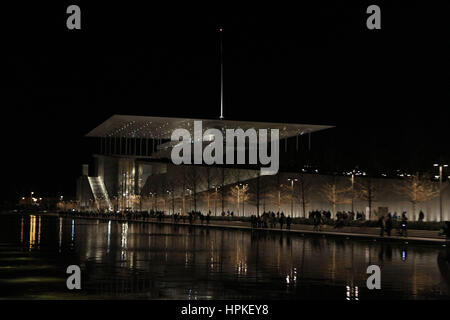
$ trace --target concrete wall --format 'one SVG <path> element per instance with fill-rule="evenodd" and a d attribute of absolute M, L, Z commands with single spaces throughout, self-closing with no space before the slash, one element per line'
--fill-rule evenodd
<path fill-rule="evenodd" d="M 223 193 L 225 205 L 223 209 L 232 211 L 236 214 L 248 216 L 256 213 L 257 183 L 258 170 L 226 169 L 222 172 L 221 168 L 198 166 L 178 166 L 167 164 L 167 172 L 149 176 L 145 185 L 142 190 L 145 209 L 154 206 L 154 201 L 149 199 L 150 192 L 159 194 L 158 207 L 162 210 L 165 201 L 166 209 L 172 210 L 172 191 L 175 199 L 175 212 L 182 211 L 182 200 L 184 192 L 185 209 L 189 207 L 193 209 L 193 205 L 187 206 L 185 202 L 192 203 L 193 199 L 192 193 L 195 189 L 197 195 L 195 200 L 197 209 L 203 212 L 208 212 L 208 183 L 210 187 L 209 198 L 209 209 L 214 213 L 216 206 L 219 215 L 221 211 L 221 202 Z M 403 179 L 372 178 L 371 183 L 373 194 L 372 213 L 371 218 L 375 219 L 380 207 L 387 207 L 389 212 L 400 214 L 405 210 L 410 220 L 416 220 L 420 210 L 424 212 L 426 221 L 439 221 L 439 196 L 417 204 L 414 218 L 412 204 L 401 191 L 402 185 L 407 182 Z M 299 173 L 280 173 L 274 176 L 263 176 L 259 178 L 260 213 L 263 209 L 277 212 L 279 200 L 281 204 L 280 209 L 286 214 L 291 214 L 291 198 L 293 203 L 293 217 L 303 217 L 302 195 L 300 177 Z M 333 212 L 333 205 L 327 199 L 327 194 L 332 195 L 329 186 L 335 185 L 340 192 L 336 206 L 336 211 L 350 211 L 352 206 L 351 178 L 347 176 L 331 176 L 315 174 L 303 174 L 303 185 L 306 213 L 313 210 L 328 210 Z M 361 193 L 368 186 L 368 177 L 356 176 L 354 186 L 354 197 L 353 204 L 355 212 L 368 213 L 368 202 Z M 450 220 L 450 189 L 446 184 L 443 189 L 443 214 L 444 220 Z M 236 191 L 233 195 L 230 189 L 240 183 L 248 185 L 248 191 L 244 205 L 240 194 L 239 209 L 238 211 Z M 213 186 L 222 185 L 222 178 L 226 181 L 224 191 L 218 191 L 217 197 Z M 294 183 L 293 196 L 289 178 L 298 179 Z M 438 188 L 438 182 L 433 184 Z"/>
<path fill-rule="evenodd" d="M 141 202 L 138 207 L 146 210 L 155 207 L 155 193 L 158 208 L 178 212 L 196 209 L 206 213 L 208 209 L 219 214 L 222 210 L 222 197 L 225 211 L 232 211 L 236 214 L 248 216 L 257 212 L 258 177 L 259 171 L 243 169 L 227 169 L 205 166 L 178 166 L 171 164 L 154 162 L 146 163 L 130 158 L 135 164 L 134 191 L 141 194 Z M 313 210 L 330 210 L 334 216 L 333 206 L 327 198 L 326 186 L 335 185 L 340 194 L 334 211 L 350 211 L 352 207 L 351 179 L 347 176 L 331 176 L 316 174 L 303 174 L 304 198 L 302 194 L 301 174 L 296 173 L 280 173 L 274 176 L 263 176 L 259 178 L 259 195 L 260 211 L 282 211 L 286 214 L 291 214 L 291 200 L 293 204 L 292 216 L 303 217 L 303 197 L 306 215 Z M 410 220 L 415 220 L 420 210 L 424 212 L 426 221 L 439 221 L 439 198 L 437 194 L 434 198 L 417 204 L 415 213 L 413 217 L 413 205 L 401 191 L 401 186 L 407 182 L 403 179 L 372 178 L 371 183 L 373 190 L 373 198 L 371 219 L 375 219 L 380 207 L 386 207 L 389 212 L 400 214 L 405 210 Z M 118 194 L 119 182 L 118 158 L 98 157 L 97 170 L 98 174 L 103 176 L 110 198 Z M 368 178 L 361 176 L 355 176 L 353 210 L 368 213 L 368 201 L 360 194 L 368 182 Z M 443 189 L 442 199 L 444 220 L 450 220 L 450 189 L 446 183 Z M 241 192 L 239 196 L 239 209 L 235 188 L 233 193 L 232 188 L 240 184 L 247 184 L 248 190 L 243 203 Z M 298 179 L 294 183 L 293 196 L 289 178 Z M 214 186 L 224 186 L 224 188 L 218 188 L 217 193 Z M 438 182 L 434 182 L 435 187 L 438 188 Z"/>

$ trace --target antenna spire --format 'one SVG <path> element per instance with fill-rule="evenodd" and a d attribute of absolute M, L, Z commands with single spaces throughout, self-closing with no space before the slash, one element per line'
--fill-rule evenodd
<path fill-rule="evenodd" d="M 223 32 L 223 28 L 219 28 L 219 32 L 220 50 L 220 105 L 221 109 L 220 114 L 220 119 L 224 119 L 223 98 L 223 46 L 222 41 L 223 35 L 222 37 Z"/>

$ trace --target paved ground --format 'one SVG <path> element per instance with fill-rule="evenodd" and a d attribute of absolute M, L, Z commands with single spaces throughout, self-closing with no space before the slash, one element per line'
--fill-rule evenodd
<path fill-rule="evenodd" d="M 253 230 L 257 230 L 275 232 L 281 232 L 297 234 L 310 234 L 351 238 L 372 239 L 375 241 L 391 241 L 416 242 L 441 245 L 446 243 L 445 237 L 438 235 L 438 231 L 422 230 L 408 230 L 408 237 L 399 236 L 396 229 L 392 230 L 391 236 L 380 237 L 380 228 L 366 227 L 344 227 L 337 229 L 327 225 L 321 226 L 321 231 L 314 231 L 312 225 L 296 224 L 292 224 L 290 230 L 275 228 L 261 228 Z M 231 229 L 252 230 L 251 225 L 250 222 L 234 221 L 212 220 L 208 226 L 205 221 L 203 225 L 197 220 L 192 225 L 196 227 L 224 228 Z M 158 221 L 155 217 L 144 221 L 141 219 L 127 221 L 136 222 L 153 223 L 166 224 L 174 224 L 171 218 L 166 218 L 162 221 Z M 184 224 L 181 220 L 175 224 L 179 225 L 189 225 L 187 218 Z M 104 219 L 97 217 L 82 217 L 89 219 Z M 112 220 L 123 221 L 123 219 L 114 218 L 105 220 Z"/>

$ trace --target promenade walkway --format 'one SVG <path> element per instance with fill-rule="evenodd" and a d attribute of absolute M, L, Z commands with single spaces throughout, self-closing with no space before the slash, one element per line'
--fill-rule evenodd
<path fill-rule="evenodd" d="M 408 237 L 399 236 L 397 230 L 393 229 L 390 236 L 380 237 L 380 228 L 368 227 L 344 227 L 337 229 L 327 225 L 322 225 L 319 231 L 314 231 L 312 225 L 300 224 L 291 224 L 290 230 L 286 230 L 284 225 L 283 229 L 277 228 L 252 228 L 250 222 L 239 221 L 219 220 L 212 218 L 209 224 L 206 223 L 206 218 L 203 224 L 197 219 L 190 225 L 187 218 L 184 223 L 180 220 L 174 223 L 172 218 L 166 217 L 160 222 L 156 218 L 140 219 L 123 219 L 115 217 L 110 218 L 98 217 L 83 217 L 76 218 L 88 219 L 120 221 L 124 221 L 142 223 L 151 223 L 173 225 L 182 225 L 195 227 L 228 229 L 257 231 L 266 232 L 278 232 L 302 235 L 316 235 L 323 236 L 344 237 L 350 239 L 363 239 L 377 241 L 398 241 L 406 243 L 424 243 L 429 244 L 444 245 L 446 241 L 444 236 L 439 236 L 437 230 L 408 230 Z"/>

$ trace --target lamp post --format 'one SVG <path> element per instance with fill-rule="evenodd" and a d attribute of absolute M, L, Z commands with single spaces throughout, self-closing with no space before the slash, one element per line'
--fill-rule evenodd
<path fill-rule="evenodd" d="M 245 197 L 244 188 L 248 186 L 248 184 L 240 184 L 242 187 L 242 199 L 243 209 L 242 216 L 245 216 Z M 239 198 L 239 186 L 238 188 L 238 200 Z"/>
<path fill-rule="evenodd" d="M 299 180 L 295 178 L 288 178 L 288 181 L 292 182 L 291 183 L 291 217 L 293 217 L 293 206 L 294 190 L 294 183 L 295 182 Z"/>
<path fill-rule="evenodd" d="M 166 191 L 168 195 L 169 200 L 170 198 L 170 191 L 169 190 Z M 170 216 L 170 208 L 169 206 L 168 213 Z"/>
<path fill-rule="evenodd" d="M 174 201 L 174 194 L 173 190 L 167 190 L 167 192 L 172 201 L 172 214 L 175 214 Z M 170 214 L 170 207 L 169 209 L 169 216 Z"/>
<path fill-rule="evenodd" d="M 172 202 L 172 213 L 175 214 L 175 195 L 174 190 L 171 190 Z"/>
<path fill-rule="evenodd" d="M 188 188 L 185 190 L 189 191 L 189 210 L 191 213 L 192 209 L 192 199 L 191 201 L 192 194 L 192 190 Z"/>
<path fill-rule="evenodd" d="M 439 196 L 440 214 L 440 220 L 442 223 L 443 219 L 443 215 L 442 196 L 442 190 L 443 174 L 443 170 L 444 166 L 445 168 L 449 166 L 445 164 L 434 164 L 434 167 L 439 167 L 439 179 L 440 183 L 439 188 Z"/>
<path fill-rule="evenodd" d="M 218 190 L 219 186 L 213 186 L 214 189 L 215 187 L 215 191 L 214 206 L 214 215 L 217 216 L 217 198 Z"/>
<path fill-rule="evenodd" d="M 62 202 L 63 211 L 66 211 L 66 206 L 64 200 L 63 202 L 63 197 L 61 194 L 60 198 L 61 204 Z"/>
<path fill-rule="evenodd" d="M 238 212 L 237 213 L 239 217 L 240 205 L 240 187 L 238 186 L 241 185 L 243 184 L 241 184 L 237 185 L 237 210 Z"/>
<path fill-rule="evenodd" d="M 355 174 L 355 170 L 352 170 L 351 181 L 352 194 L 351 205 L 351 211 L 353 215 L 354 212 L 354 186 Z"/>

